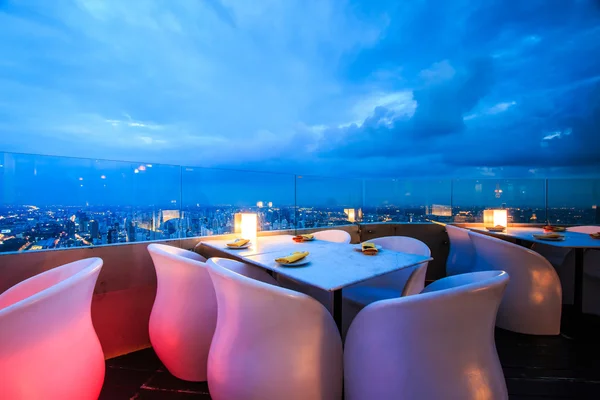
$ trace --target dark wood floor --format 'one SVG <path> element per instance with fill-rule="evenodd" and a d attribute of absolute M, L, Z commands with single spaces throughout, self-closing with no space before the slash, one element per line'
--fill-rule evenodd
<path fill-rule="evenodd" d="M 561 336 L 544 337 L 523 335 L 497 329 L 496 334 L 497 348 L 504 371 L 511 400 L 588 399 L 600 400 L 600 318 L 589 318 L 585 322 L 585 337 L 574 340 Z M 100 399 L 104 400 L 153 399 L 210 399 L 207 383 L 193 383 L 182 381 L 170 375 L 158 359 L 151 348 L 107 361 L 106 379 Z"/>

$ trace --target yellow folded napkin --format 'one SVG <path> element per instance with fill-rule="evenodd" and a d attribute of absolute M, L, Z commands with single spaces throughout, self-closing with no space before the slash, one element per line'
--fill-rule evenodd
<path fill-rule="evenodd" d="M 369 254 L 373 254 L 378 252 L 378 250 L 375 244 L 371 242 L 365 242 L 363 243 L 362 244 L 362 251 Z"/>
<path fill-rule="evenodd" d="M 314 239 L 314 235 L 312 234 L 304 234 L 300 235 L 305 240 L 310 240 Z"/>
<path fill-rule="evenodd" d="M 548 233 L 546 234 L 534 234 L 533 236 L 538 239 L 555 239 L 564 238 L 564 236 L 560 234 L 554 233 Z"/>
<path fill-rule="evenodd" d="M 245 245 L 250 242 L 249 241 L 248 239 L 236 239 L 235 241 L 231 243 L 227 243 L 227 246 L 230 247 L 240 247 Z"/>
<path fill-rule="evenodd" d="M 296 262 L 304 258 L 309 255 L 309 254 L 308 250 L 304 252 L 295 252 L 288 256 L 275 259 L 275 261 L 281 264 L 288 264 Z"/>

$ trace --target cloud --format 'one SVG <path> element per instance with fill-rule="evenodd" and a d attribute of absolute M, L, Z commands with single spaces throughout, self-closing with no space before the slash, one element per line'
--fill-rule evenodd
<path fill-rule="evenodd" d="M 7 151 L 307 173 L 411 176 L 464 174 L 476 176 L 543 173 L 588 174 L 598 165 L 600 151 L 598 147 L 600 62 L 600 10 L 593 0 L 570 2 L 475 0 L 403 2 L 335 1 L 267 1 L 250 3 L 222 0 L 200 2 L 91 0 L 58 1 L 29 0 L 3 2 L 0 6 L 0 53 L 6 55 L 0 62 L 0 151 Z"/>

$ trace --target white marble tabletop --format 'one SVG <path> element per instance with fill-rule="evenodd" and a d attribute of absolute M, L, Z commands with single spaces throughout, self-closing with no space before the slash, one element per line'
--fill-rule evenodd
<path fill-rule="evenodd" d="M 577 232 L 572 232 L 568 231 L 558 233 L 565 236 L 565 239 L 561 241 L 553 241 L 536 239 L 532 234 L 541 234 L 545 233 L 542 228 L 508 227 L 505 232 L 492 232 L 488 231 L 484 228 L 470 228 L 470 229 L 499 237 L 509 237 L 515 239 L 519 239 L 537 243 L 541 243 L 552 246 L 566 248 L 600 248 L 600 240 L 591 238 L 588 234 Z"/>
<path fill-rule="evenodd" d="M 389 250 L 381 250 L 376 256 L 368 256 L 355 250 L 355 244 L 345 244 L 316 240 L 308 242 L 295 243 L 290 235 L 259 237 L 257 249 L 233 250 L 225 247 L 225 243 L 230 241 L 207 241 L 202 243 L 226 253 L 234 255 L 248 262 L 272 271 L 289 278 L 328 291 L 333 291 L 388 273 L 432 260 L 431 258 L 413 254 L 401 253 Z M 277 258 L 289 255 L 295 251 L 308 251 L 310 262 L 304 265 L 287 267 L 273 261 Z"/>
<path fill-rule="evenodd" d="M 202 245 L 208 246 L 220 251 L 230 254 L 237 257 L 243 257 L 277 251 L 288 247 L 291 249 L 298 244 L 292 241 L 293 235 L 276 235 L 272 236 L 257 237 L 257 243 L 253 243 L 251 242 L 249 247 L 245 249 L 237 249 L 228 247 L 227 244 L 233 242 L 233 239 L 204 240 L 202 241 Z"/>

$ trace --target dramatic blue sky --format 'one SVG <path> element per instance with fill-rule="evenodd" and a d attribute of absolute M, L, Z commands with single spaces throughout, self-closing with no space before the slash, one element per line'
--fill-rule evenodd
<path fill-rule="evenodd" d="M 429 177 L 499 177 L 590 176 L 600 172 L 600 2 L 593 0 L 420 0 L 409 1 L 335 0 L 0 0 L 0 151 L 32 153 L 160 163 L 330 175 Z"/>

